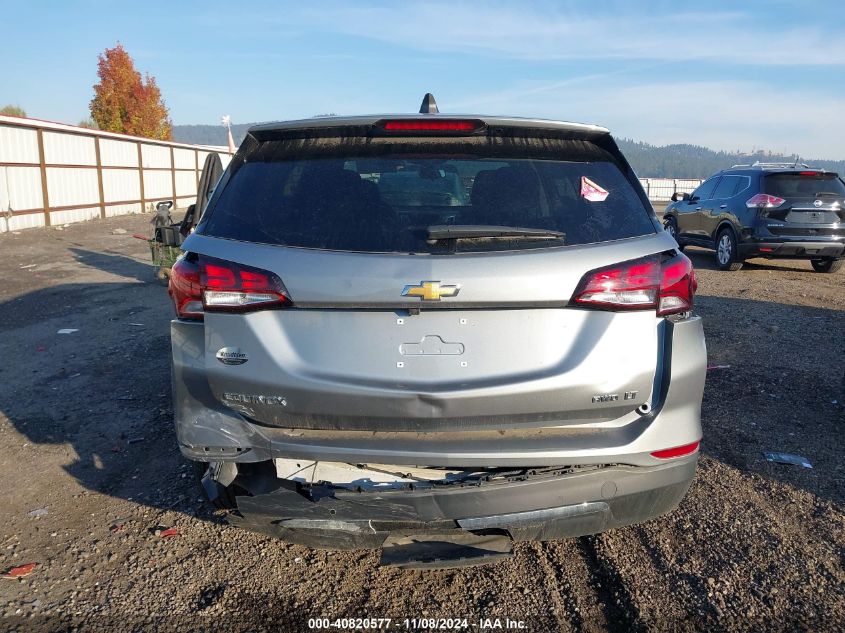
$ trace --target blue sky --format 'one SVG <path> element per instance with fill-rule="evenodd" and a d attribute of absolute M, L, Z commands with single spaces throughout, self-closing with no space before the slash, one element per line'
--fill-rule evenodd
<path fill-rule="evenodd" d="M 30 2 L 0 0 L 4 26 L 0 47 L 3 63 L 0 104 L 17 103 L 31 116 L 74 123 L 87 116 L 99 52 L 121 40 L 140 69 L 155 75 L 175 123 L 218 123 L 222 114 L 230 114 L 234 123 L 308 117 L 320 113 L 350 114 L 415 111 L 425 91 L 434 92 L 442 111 L 523 115 L 596 123 L 610 127 L 614 134 L 658 144 L 688 142 L 725 150 L 762 148 L 816 158 L 845 159 L 845 13 L 838 2 L 551 2 L 294 2 L 161 2 L 111 3 L 96 1 Z"/>

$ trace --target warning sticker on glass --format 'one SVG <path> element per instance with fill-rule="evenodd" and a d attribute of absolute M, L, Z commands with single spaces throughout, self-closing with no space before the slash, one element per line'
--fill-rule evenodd
<path fill-rule="evenodd" d="M 587 200 L 592 202 L 603 201 L 608 197 L 609 192 L 597 184 L 586 177 L 582 175 L 581 182 L 581 196 Z"/>

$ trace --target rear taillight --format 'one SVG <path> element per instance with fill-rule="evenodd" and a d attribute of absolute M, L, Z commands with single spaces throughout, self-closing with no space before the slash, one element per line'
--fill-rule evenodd
<path fill-rule="evenodd" d="M 682 254 L 667 257 L 654 255 L 590 271 L 582 278 L 571 300 L 574 305 L 612 311 L 635 310 L 656 310 L 658 315 L 662 316 L 689 311 L 692 307 L 694 294 L 698 286 L 690 260 Z"/>
<path fill-rule="evenodd" d="M 271 272 L 227 261 L 200 256 L 200 282 L 203 293 L 203 304 L 206 312 L 244 312 L 262 309 L 286 307 L 290 305 L 291 301 L 287 290 L 279 277 Z"/>
<path fill-rule="evenodd" d="M 200 284 L 200 268 L 196 259 L 190 260 L 184 257 L 177 260 L 171 269 L 169 284 L 169 293 L 174 303 L 177 317 L 192 320 L 202 319 L 203 314 L 202 295 Z"/>
<path fill-rule="evenodd" d="M 689 311 L 692 307 L 695 293 L 697 289 L 697 281 L 691 260 L 681 253 L 663 262 L 661 266 L 662 270 L 657 315 L 662 316 Z"/>
<path fill-rule="evenodd" d="M 219 259 L 200 256 L 195 259 L 182 258 L 172 268 L 170 291 L 178 317 L 197 320 L 202 319 L 204 312 L 243 312 L 286 307 L 291 305 L 290 297 L 280 278 L 271 272 Z"/>
<path fill-rule="evenodd" d="M 785 202 L 785 199 L 775 196 L 763 193 L 759 193 L 746 201 L 746 207 L 751 208 L 768 209 L 777 207 L 781 205 Z"/>
<path fill-rule="evenodd" d="M 697 441 L 690 444 L 680 446 L 651 452 L 651 456 L 661 459 L 669 459 L 689 455 L 697 451 L 701 441 Z"/>

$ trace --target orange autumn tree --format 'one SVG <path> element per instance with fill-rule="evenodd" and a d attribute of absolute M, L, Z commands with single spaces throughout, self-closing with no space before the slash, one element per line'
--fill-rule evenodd
<path fill-rule="evenodd" d="M 154 78 L 147 73 L 143 78 L 135 68 L 133 60 L 119 42 L 114 48 L 106 49 L 102 55 L 98 56 L 98 74 L 100 81 L 94 87 L 95 97 L 90 103 L 91 118 L 101 130 L 127 134 L 162 140 L 170 140 L 172 127 L 168 111 L 161 97 L 160 91 Z"/>

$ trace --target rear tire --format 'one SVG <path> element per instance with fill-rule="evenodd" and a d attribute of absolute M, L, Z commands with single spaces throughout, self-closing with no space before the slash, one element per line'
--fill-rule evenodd
<path fill-rule="evenodd" d="M 742 268 L 743 263 L 738 257 L 738 252 L 736 239 L 732 230 L 728 228 L 724 228 L 717 234 L 716 245 L 716 258 L 717 266 L 720 270 L 727 271 L 737 271 Z"/>
<path fill-rule="evenodd" d="M 843 260 L 831 259 L 815 259 L 811 260 L 811 264 L 815 272 L 822 273 L 834 273 L 841 269 L 843 264 Z"/>
<path fill-rule="evenodd" d="M 680 252 L 684 250 L 685 246 L 680 243 L 678 236 L 678 228 L 676 219 L 673 217 L 671 217 L 666 220 L 664 224 L 664 228 L 673 238 L 678 243 Z"/>

